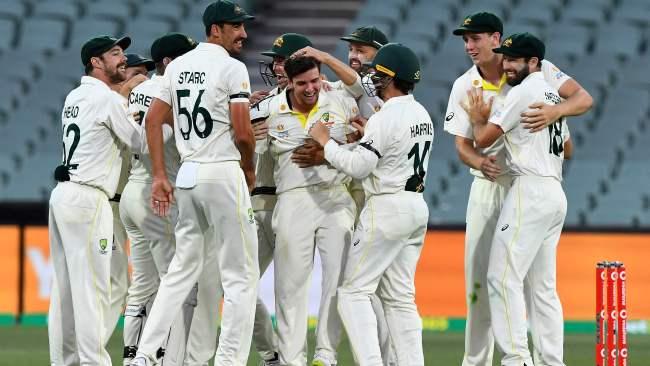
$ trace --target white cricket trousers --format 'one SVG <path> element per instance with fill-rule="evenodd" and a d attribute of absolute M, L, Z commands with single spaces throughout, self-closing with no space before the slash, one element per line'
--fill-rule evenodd
<path fill-rule="evenodd" d="M 272 220 L 276 239 L 274 261 L 276 317 L 280 363 L 287 366 L 305 366 L 307 361 L 308 293 L 314 258 L 314 250 L 318 249 L 322 263 L 322 273 L 321 296 L 316 333 L 316 353 L 336 364 L 336 350 L 341 339 L 342 325 L 336 309 L 336 289 L 341 283 L 344 255 L 350 242 L 355 219 L 355 204 L 344 184 L 330 187 L 314 187 L 296 189 L 279 194 Z"/>
<path fill-rule="evenodd" d="M 109 203 L 111 207 L 113 215 L 113 239 L 112 243 L 113 249 L 111 261 L 111 310 L 110 310 L 108 335 L 109 339 L 114 330 L 125 307 L 127 294 L 129 286 L 128 257 L 126 247 L 128 237 L 125 229 L 120 217 L 120 206 L 119 202 L 110 200 Z"/>
<path fill-rule="evenodd" d="M 49 336 L 73 336 L 76 340 L 76 351 L 79 356 L 64 354 L 61 361 L 77 358 L 80 365 L 111 365 L 111 360 L 106 348 L 109 335 L 109 322 L 111 299 L 111 265 L 113 230 L 113 214 L 106 194 L 99 189 L 71 182 L 59 182 L 52 192 L 49 204 L 49 227 L 50 249 L 56 282 L 53 288 L 56 295 L 52 297 L 51 311 L 58 312 L 57 330 L 49 332 Z M 50 339 L 50 345 L 55 346 L 61 345 L 61 340 Z M 72 348 L 69 342 L 64 342 L 68 351 Z M 58 350 L 50 353 L 57 354 Z"/>
<path fill-rule="evenodd" d="M 487 284 L 487 272 L 494 233 L 504 200 L 512 183 L 512 176 L 501 176 L 494 182 L 481 177 L 475 177 L 471 186 L 467 208 L 464 261 L 465 277 L 465 297 L 467 309 L 465 336 L 465 352 L 461 366 L 479 366 L 492 365 L 494 345 L 494 339 L 491 322 Z"/>
<path fill-rule="evenodd" d="M 198 285 L 198 301 L 199 305 L 194 312 L 189 338 L 187 344 L 187 355 L 185 359 L 185 366 L 207 366 L 210 359 L 214 356 L 217 346 L 217 342 L 219 318 L 219 304 L 224 292 L 219 288 L 208 286 L 211 282 L 218 278 L 218 264 L 213 257 L 206 259 L 205 268 Z M 258 353 L 262 359 L 273 359 L 277 350 L 277 339 L 270 315 L 262 300 L 258 296 L 256 304 L 253 334 L 253 340 Z M 272 211 L 255 211 L 255 219 L 257 226 L 258 244 L 259 248 L 258 253 L 260 273 L 263 273 L 270 263 L 273 257 L 274 236 L 271 227 Z M 212 265 L 207 263 L 212 261 Z"/>
<path fill-rule="evenodd" d="M 226 366 L 242 366 L 246 365 L 251 342 L 259 273 L 257 254 L 257 239 L 253 214 L 245 179 L 238 162 L 228 162 L 199 164 L 195 186 L 190 189 L 175 189 L 179 213 L 175 230 L 176 240 L 176 251 L 166 274 L 161 281 L 158 292 L 142 336 L 138 353 L 155 360 L 156 353 L 161 347 L 173 321 L 194 284 L 199 281 L 198 307 L 201 307 L 201 287 L 199 280 L 204 270 L 217 272 L 218 276 L 207 279 L 210 288 L 222 288 L 224 295 L 223 316 L 218 348 L 215 357 L 215 364 Z M 217 268 L 204 268 L 204 263 L 211 263 L 211 258 L 216 258 Z M 212 299 L 215 307 L 219 299 Z"/>
<path fill-rule="evenodd" d="M 166 273 L 175 251 L 175 242 L 174 229 L 178 214 L 177 208 L 174 203 L 168 217 L 159 217 L 154 214 L 150 204 L 151 194 L 151 183 L 134 181 L 129 181 L 123 191 L 120 203 L 120 215 L 130 241 L 132 270 L 131 284 L 128 289 L 127 303 L 124 322 L 124 338 L 125 352 L 124 359 L 126 364 L 135 355 L 142 331 L 159 286 L 160 280 Z M 193 311 L 196 300 L 196 291 L 191 291 L 180 312 L 172 325 L 165 347 L 164 364 L 168 366 L 181 366 L 185 355 L 185 348 Z"/>
<path fill-rule="evenodd" d="M 397 193 L 371 196 L 367 199 L 359 220 L 348 255 L 343 284 L 338 290 L 339 301 L 338 308 L 351 344 L 354 356 L 360 366 L 383 366 L 377 330 L 377 320 L 371 305 L 371 297 L 376 291 L 382 301 L 390 335 L 397 358 L 397 364 L 401 366 L 424 366 L 422 343 L 422 324 L 415 302 L 414 277 L 427 228 L 428 208 L 420 193 L 402 191 Z"/>
<path fill-rule="evenodd" d="M 563 365 L 563 318 L 561 305 L 556 289 L 556 251 L 567 209 L 566 199 L 561 183 L 553 178 L 526 176 L 519 176 L 514 178 L 513 184 L 506 197 L 496 228 L 491 251 L 488 272 L 488 289 L 493 328 L 496 342 L 504 354 L 501 364 L 505 366 L 516 365 L 534 365 L 528 347 L 526 319 L 526 297 L 524 293 L 524 282 L 527 276 L 530 298 L 529 315 L 533 329 L 533 343 L 540 357 L 541 365 L 556 366 Z"/>

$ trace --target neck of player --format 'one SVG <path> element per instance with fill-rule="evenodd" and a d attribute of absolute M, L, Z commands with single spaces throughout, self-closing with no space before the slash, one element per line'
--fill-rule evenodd
<path fill-rule="evenodd" d="M 481 63 L 477 65 L 480 73 L 484 80 L 489 82 L 494 85 L 499 85 L 502 76 L 504 72 L 503 70 L 502 57 L 497 54 L 493 54 L 493 57 L 489 61 Z"/>

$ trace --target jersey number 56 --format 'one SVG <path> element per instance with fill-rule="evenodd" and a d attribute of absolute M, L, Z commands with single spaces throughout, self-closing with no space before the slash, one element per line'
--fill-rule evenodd
<path fill-rule="evenodd" d="M 183 115 L 187 118 L 188 122 L 187 130 L 184 130 L 179 117 L 179 130 L 184 140 L 189 140 L 192 130 L 194 130 L 197 136 L 203 139 L 209 136 L 213 127 L 213 120 L 208 110 L 200 106 L 202 97 L 205 91 L 204 89 L 199 90 L 198 96 L 195 101 L 191 112 L 182 105 L 183 98 L 191 98 L 191 94 L 189 89 L 179 89 L 176 93 L 179 111 L 179 115 Z M 201 115 L 204 123 L 203 130 L 199 129 L 198 120 L 199 113 Z"/>

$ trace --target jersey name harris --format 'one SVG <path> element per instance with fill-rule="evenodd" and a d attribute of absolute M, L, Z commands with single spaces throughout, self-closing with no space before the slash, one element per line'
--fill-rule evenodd
<path fill-rule="evenodd" d="M 428 123 L 423 123 L 417 124 L 410 126 L 411 133 L 411 137 L 413 138 L 418 136 L 429 135 L 433 135 L 433 127 L 432 123 L 426 122 Z"/>

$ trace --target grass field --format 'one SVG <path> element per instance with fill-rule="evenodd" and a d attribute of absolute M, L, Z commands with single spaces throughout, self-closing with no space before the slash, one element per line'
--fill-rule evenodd
<path fill-rule="evenodd" d="M 47 341 L 47 330 L 43 327 L 0 327 L 0 365 L 41 366 L 48 365 L 49 361 Z M 425 332 L 423 338 L 426 366 L 439 365 L 443 366 L 460 365 L 463 353 L 463 333 L 453 333 Z M 594 366 L 594 337 L 590 335 L 572 335 L 566 335 L 565 346 L 565 363 L 569 366 Z M 629 336 L 630 357 L 628 364 L 632 366 L 650 365 L 650 336 Z M 117 331 L 111 340 L 109 350 L 112 356 L 114 365 L 121 365 L 122 344 L 121 339 L 121 331 Z M 347 341 L 344 341 L 339 349 L 339 366 L 350 366 L 354 365 Z M 258 365 L 258 359 L 254 351 L 251 355 L 248 365 L 253 366 Z M 313 337 L 309 343 L 313 348 Z"/>

